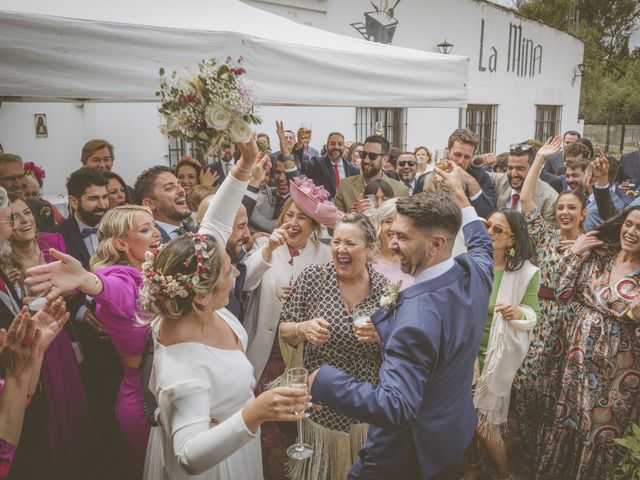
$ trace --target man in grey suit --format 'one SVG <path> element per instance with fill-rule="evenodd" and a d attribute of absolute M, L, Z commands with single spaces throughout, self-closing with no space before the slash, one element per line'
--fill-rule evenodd
<path fill-rule="evenodd" d="M 519 144 L 512 145 L 510 151 L 507 163 L 507 173 L 489 173 L 494 183 L 494 189 L 497 201 L 497 209 L 506 208 L 512 208 L 520 211 L 520 192 L 526 177 L 535 158 L 537 150 L 531 143 L 524 142 Z M 555 222 L 555 205 L 558 194 L 551 186 L 538 178 L 538 183 L 534 199 L 535 204 L 542 215 L 548 222 Z"/>

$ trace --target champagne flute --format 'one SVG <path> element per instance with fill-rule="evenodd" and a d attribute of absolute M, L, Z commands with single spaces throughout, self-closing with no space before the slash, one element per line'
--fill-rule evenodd
<path fill-rule="evenodd" d="M 376 121 L 374 124 L 374 135 L 384 136 L 384 122 L 380 121 Z"/>
<path fill-rule="evenodd" d="M 291 458 L 297 460 L 303 460 L 310 457 L 313 454 L 314 450 L 311 446 L 302 442 L 302 418 L 297 419 L 297 429 L 298 433 L 296 443 L 290 446 L 287 450 L 287 455 Z M 292 368 L 287 371 L 287 383 L 289 387 L 297 388 L 307 390 L 308 371 L 304 368 L 300 367 Z M 304 414 L 304 412 L 294 412 L 300 417 Z"/>

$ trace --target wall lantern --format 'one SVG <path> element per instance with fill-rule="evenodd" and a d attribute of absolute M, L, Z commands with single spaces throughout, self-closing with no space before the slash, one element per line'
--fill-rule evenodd
<path fill-rule="evenodd" d="M 582 63 L 578 64 L 574 71 L 574 75 L 572 81 L 572 86 L 574 85 L 576 80 L 578 77 L 582 77 L 587 69 L 587 64 Z"/>
<path fill-rule="evenodd" d="M 454 45 L 450 43 L 445 39 L 444 42 L 438 44 L 437 47 L 439 53 L 444 54 L 449 54 L 452 50 L 454 46 Z"/>

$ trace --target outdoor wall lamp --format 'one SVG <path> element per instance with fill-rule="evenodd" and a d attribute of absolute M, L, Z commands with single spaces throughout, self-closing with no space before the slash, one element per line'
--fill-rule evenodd
<path fill-rule="evenodd" d="M 582 77 L 587 69 L 587 64 L 582 63 L 578 64 L 574 71 L 574 75 L 572 81 L 572 86 L 574 85 L 576 80 L 578 77 Z"/>
<path fill-rule="evenodd" d="M 450 43 L 445 39 L 444 42 L 437 44 L 437 48 L 439 53 L 444 54 L 449 54 L 452 50 L 454 46 L 454 45 Z"/>

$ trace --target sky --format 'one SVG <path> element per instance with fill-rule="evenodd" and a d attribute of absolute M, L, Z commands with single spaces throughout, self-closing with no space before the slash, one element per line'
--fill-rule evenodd
<path fill-rule="evenodd" d="M 639 47 L 640 45 L 640 26 L 632 35 L 630 41 L 630 48 Z M 499 4 L 510 7 L 513 7 L 513 0 L 488 0 L 494 3 Z"/>

